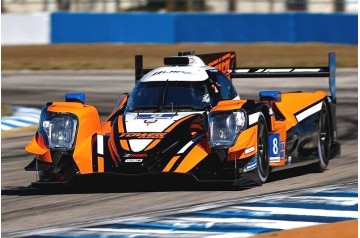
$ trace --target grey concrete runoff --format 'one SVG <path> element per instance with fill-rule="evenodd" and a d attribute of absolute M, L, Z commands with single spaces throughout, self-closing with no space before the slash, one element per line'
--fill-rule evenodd
<path fill-rule="evenodd" d="M 179 209 L 203 204 L 220 203 L 228 203 L 234 199 L 239 200 L 269 193 L 273 194 L 298 189 L 328 185 L 357 180 L 358 172 L 358 69 L 341 69 L 337 69 L 337 107 L 338 135 L 342 148 L 342 157 L 332 160 L 324 173 L 303 172 L 298 170 L 276 176 L 261 187 L 242 190 L 232 190 L 219 188 L 213 189 L 202 188 L 198 189 L 180 188 L 178 184 L 165 189 L 157 189 L 156 185 L 140 189 L 126 186 L 125 182 L 121 180 L 110 181 L 114 184 L 124 183 L 125 189 L 118 191 L 101 191 L 40 194 L 30 191 L 27 187 L 35 178 L 35 174 L 31 172 L 25 172 L 23 168 L 33 159 L 32 155 L 27 154 L 24 150 L 25 145 L 30 141 L 36 129 L 8 134 L 2 134 L 1 142 L 2 150 L 1 167 L 2 207 L 1 211 L 2 219 L 2 237 L 12 237 L 16 234 L 25 234 L 30 230 L 51 227 L 61 228 L 80 224 L 84 226 L 94 221 L 104 221 L 113 219 L 117 217 L 127 217 L 143 214 L 164 214 L 171 213 L 172 209 Z M 43 104 L 49 101 L 63 100 L 65 92 L 85 92 L 87 96 L 87 103 L 95 105 L 103 118 L 110 113 L 119 95 L 125 92 L 130 92 L 134 85 L 134 72 L 130 70 L 115 71 L 2 71 L 2 103 L 5 104 L 41 108 Z M 328 79 L 315 78 L 303 79 L 248 79 L 244 80 L 234 79 L 234 83 L 241 98 L 258 99 L 258 91 L 275 89 L 282 91 L 287 91 L 328 89 Z"/>

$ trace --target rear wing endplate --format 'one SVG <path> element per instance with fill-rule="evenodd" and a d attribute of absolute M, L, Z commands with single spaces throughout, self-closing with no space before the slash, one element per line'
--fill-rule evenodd
<path fill-rule="evenodd" d="M 336 103 L 336 79 L 335 75 L 336 69 L 336 56 L 335 52 L 330 52 L 328 55 L 328 66 L 316 67 L 265 67 L 235 68 L 233 68 L 231 74 L 231 78 L 270 78 L 293 77 L 329 77 L 329 89 L 331 94 L 331 98 L 334 103 Z"/>
<path fill-rule="evenodd" d="M 143 76 L 144 75 L 152 70 L 153 69 L 144 69 L 143 66 L 143 55 L 135 55 L 135 85 Z"/>

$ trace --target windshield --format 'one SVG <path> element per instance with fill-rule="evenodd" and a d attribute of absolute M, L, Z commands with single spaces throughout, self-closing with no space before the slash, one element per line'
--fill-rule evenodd
<path fill-rule="evenodd" d="M 207 110 L 216 103 L 214 98 L 211 94 L 212 90 L 209 90 L 210 86 L 208 81 L 193 82 L 177 81 L 162 81 L 160 82 L 138 82 L 131 94 L 128 100 L 126 110 L 127 112 L 144 111 L 155 111 L 188 110 Z"/>

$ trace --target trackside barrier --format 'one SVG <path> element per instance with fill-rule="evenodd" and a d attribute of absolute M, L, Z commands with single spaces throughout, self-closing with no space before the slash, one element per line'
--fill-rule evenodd
<path fill-rule="evenodd" d="M 1 45 L 16 45 L 39 44 L 50 44 L 50 13 L 35 13 L 31 14 L 9 13 L 1 14 Z"/>
<path fill-rule="evenodd" d="M 56 12 L 58 13 L 18 14 L 3 13 L 1 17 L 2 21 L 2 45 L 68 43 L 155 43 L 168 44 L 185 42 L 236 43 L 268 42 L 289 43 L 317 42 L 351 44 L 356 45 L 358 41 L 358 14 L 343 14 L 337 13 L 331 14 L 291 13 L 277 14 L 226 14 L 204 13 L 81 13 Z"/>
<path fill-rule="evenodd" d="M 201 13 L 113 13 L 109 14 L 99 13 L 52 13 L 51 18 L 51 43 L 169 43 L 192 42 L 212 42 L 216 43 L 227 42 L 245 43 L 256 42 L 281 42 L 290 43 L 313 42 L 357 44 L 358 40 L 358 26 L 357 15 L 336 13 L 330 14 L 291 13 L 279 14 L 223 14 Z"/>

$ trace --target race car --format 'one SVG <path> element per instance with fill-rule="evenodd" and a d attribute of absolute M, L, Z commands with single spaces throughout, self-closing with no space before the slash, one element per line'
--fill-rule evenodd
<path fill-rule="evenodd" d="M 34 160 L 24 169 L 28 171 L 37 171 L 38 179 L 32 186 L 44 184 L 69 184 L 76 177 L 92 174 L 113 174 L 135 176 L 157 175 L 162 176 L 188 176 L 200 182 L 218 181 L 231 183 L 236 186 L 250 185 L 261 185 L 265 183 L 271 171 L 302 165 L 312 164 L 317 171 L 323 172 L 331 159 L 340 154 L 340 145 L 337 139 L 336 112 L 335 63 L 335 53 L 329 53 L 329 63 L 327 67 L 241 68 L 236 67 L 236 56 L 234 52 L 223 52 L 197 55 L 191 51 L 164 58 L 164 66 L 153 69 L 143 69 L 143 55 L 135 55 L 135 86 L 130 94 L 126 93 L 120 96 L 113 110 L 105 120 L 101 121 L 95 106 L 85 104 L 85 93 L 66 93 L 64 102 L 49 102 L 42 109 L 38 130 L 32 140 L 26 147 L 26 151 L 35 155 Z M 231 81 L 240 78 L 270 78 L 273 77 L 329 77 L 330 96 L 325 91 L 301 92 L 260 91 L 258 101 L 241 98 Z"/>

